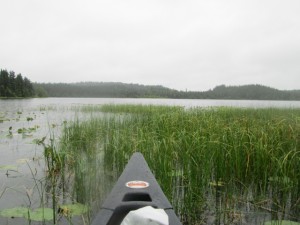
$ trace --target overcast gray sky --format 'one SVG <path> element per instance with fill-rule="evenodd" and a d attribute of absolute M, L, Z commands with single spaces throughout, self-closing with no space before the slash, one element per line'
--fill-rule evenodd
<path fill-rule="evenodd" d="M 280 89 L 300 89 L 300 0 L 106 0 L 0 0 L 0 68 L 14 71 L 27 77 L 34 82 L 56 82 L 107 81 L 156 85 L 161 85 L 179 90 L 192 90 L 201 91 L 210 89 L 221 84 L 230 85 L 261 84 Z"/>

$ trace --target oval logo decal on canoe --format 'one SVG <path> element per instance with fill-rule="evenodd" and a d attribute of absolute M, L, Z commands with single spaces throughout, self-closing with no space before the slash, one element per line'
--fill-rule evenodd
<path fill-rule="evenodd" d="M 145 181 L 140 181 L 136 180 L 134 181 L 130 181 L 126 183 L 126 187 L 131 188 L 138 189 L 142 188 L 146 188 L 149 187 L 149 183 Z"/>

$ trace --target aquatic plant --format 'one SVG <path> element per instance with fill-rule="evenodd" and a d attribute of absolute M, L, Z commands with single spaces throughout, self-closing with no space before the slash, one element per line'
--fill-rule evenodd
<path fill-rule="evenodd" d="M 83 110 L 106 113 L 100 117 L 94 116 L 89 120 L 72 122 L 65 127 L 61 141 L 63 152 L 67 152 L 70 158 L 77 158 L 69 166 L 74 169 L 75 173 L 74 195 L 79 202 L 91 205 L 94 199 L 101 199 L 105 194 L 107 184 L 111 184 L 120 174 L 132 153 L 136 151 L 141 151 L 160 184 L 185 224 L 192 224 L 206 220 L 205 213 L 211 210 L 215 218 L 215 224 L 238 219 L 242 220 L 244 212 L 240 209 L 264 210 L 268 208 L 274 218 L 281 219 L 283 214 L 293 220 L 299 220 L 300 178 L 299 126 L 300 109 L 244 109 L 220 107 L 216 108 L 198 108 L 186 109 L 179 107 L 129 105 L 106 105 L 102 106 L 89 106 Z M 112 172 L 106 174 L 100 173 L 99 169 Z"/>

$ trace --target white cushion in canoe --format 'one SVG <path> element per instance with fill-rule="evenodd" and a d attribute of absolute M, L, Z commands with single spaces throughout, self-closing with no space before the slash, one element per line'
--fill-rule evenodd
<path fill-rule="evenodd" d="M 168 216 L 164 210 L 162 209 L 156 209 L 150 206 L 148 206 L 135 210 L 129 212 L 122 222 L 121 225 L 169 225 L 169 220 Z"/>

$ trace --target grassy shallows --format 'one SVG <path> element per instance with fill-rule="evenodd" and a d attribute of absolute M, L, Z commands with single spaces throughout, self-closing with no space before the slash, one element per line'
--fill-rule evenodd
<path fill-rule="evenodd" d="M 252 109 L 222 108 L 198 108 L 186 110 L 180 107 L 129 105 L 107 105 L 96 109 L 109 112 L 109 116 L 96 118 L 81 123 L 77 122 L 66 128 L 63 141 L 76 156 L 75 166 L 82 166 L 83 160 L 93 162 L 97 164 L 94 160 L 100 151 L 104 151 L 104 164 L 107 170 L 113 170 L 116 174 L 115 179 L 121 173 L 128 159 L 134 151 L 141 151 L 144 155 L 164 191 L 175 207 L 183 222 L 191 224 L 201 221 L 205 222 L 204 214 L 208 211 L 213 211 L 217 222 L 223 220 L 229 221 L 244 204 L 252 207 L 268 209 L 272 214 L 280 215 L 285 212 L 291 219 L 300 219 L 295 216 L 300 214 L 300 152 L 299 148 L 300 134 L 300 109 Z M 90 191 L 92 187 L 82 185 L 81 189 Z M 82 180 L 78 180 L 78 184 L 82 184 Z M 83 154 L 87 157 L 77 157 Z M 89 186 L 94 182 L 88 181 Z M 99 179 L 93 175 L 93 179 Z"/>

